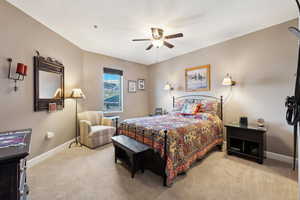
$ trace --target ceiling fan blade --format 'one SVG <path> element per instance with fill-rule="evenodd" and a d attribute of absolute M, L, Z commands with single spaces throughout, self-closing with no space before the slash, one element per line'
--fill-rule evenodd
<path fill-rule="evenodd" d="M 174 34 L 166 36 L 165 35 L 165 39 L 172 39 L 176 38 L 183 37 L 183 33 L 176 33 L 178 34 Z"/>
<path fill-rule="evenodd" d="M 151 39 L 134 39 L 131 41 L 151 41 Z"/>
<path fill-rule="evenodd" d="M 164 40 L 164 45 L 168 47 L 169 48 L 173 48 L 174 46 L 174 45 L 165 41 Z"/>
<path fill-rule="evenodd" d="M 146 49 L 146 50 L 150 50 L 153 46 L 153 44 L 150 44 Z"/>

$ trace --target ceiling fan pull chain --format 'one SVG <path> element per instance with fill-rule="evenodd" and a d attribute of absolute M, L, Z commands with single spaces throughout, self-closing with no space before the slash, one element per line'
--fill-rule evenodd
<path fill-rule="evenodd" d="M 156 48 L 156 63 L 158 63 L 158 49 L 160 48 Z"/>

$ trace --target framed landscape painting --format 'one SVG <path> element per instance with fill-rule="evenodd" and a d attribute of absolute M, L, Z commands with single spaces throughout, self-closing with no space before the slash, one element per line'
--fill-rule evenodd
<path fill-rule="evenodd" d="M 202 66 L 199 66 L 185 69 L 185 81 L 186 91 L 194 92 L 197 91 L 209 91 L 210 89 L 210 65 L 206 65 Z"/>

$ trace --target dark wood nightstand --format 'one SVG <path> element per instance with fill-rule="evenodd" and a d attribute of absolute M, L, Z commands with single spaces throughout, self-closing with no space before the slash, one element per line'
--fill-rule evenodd
<path fill-rule="evenodd" d="M 233 124 L 229 124 L 225 125 L 226 129 L 227 129 L 226 134 L 227 132 L 227 154 L 230 155 L 232 154 L 241 157 L 250 159 L 255 161 L 261 164 L 263 164 L 264 156 L 264 151 L 266 148 L 266 136 L 267 128 L 265 127 L 260 127 L 253 125 L 243 126 L 239 124 L 231 123 Z"/>

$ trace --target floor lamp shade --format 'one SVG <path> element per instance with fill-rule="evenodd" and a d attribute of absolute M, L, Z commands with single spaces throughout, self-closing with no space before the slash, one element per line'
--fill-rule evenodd
<path fill-rule="evenodd" d="M 72 89 L 70 97 L 71 98 L 81 99 L 85 98 L 85 96 L 81 89 L 79 88 L 75 88 L 73 89 Z"/>

